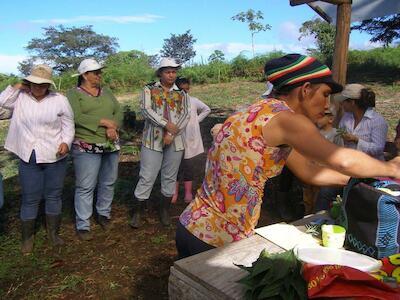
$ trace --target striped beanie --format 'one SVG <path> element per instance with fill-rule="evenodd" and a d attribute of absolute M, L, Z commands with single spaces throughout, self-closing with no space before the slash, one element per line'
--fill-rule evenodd
<path fill-rule="evenodd" d="M 325 65 L 314 58 L 298 54 L 289 54 L 282 57 L 270 60 L 266 64 L 264 70 L 267 80 L 273 84 L 274 89 L 278 91 L 285 87 L 290 87 L 294 88 L 300 86 L 306 82 L 315 83 L 324 83 L 330 86 L 332 90 L 332 93 L 342 92 L 343 86 L 333 80 L 331 70 Z"/>

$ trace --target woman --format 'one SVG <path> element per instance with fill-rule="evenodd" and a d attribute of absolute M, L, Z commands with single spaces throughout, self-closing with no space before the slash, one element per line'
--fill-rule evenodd
<path fill-rule="evenodd" d="M 176 179 L 179 167 L 183 154 L 184 148 L 184 144 L 181 132 L 185 127 L 189 120 L 189 110 L 187 94 L 176 86 L 175 82 L 180 65 L 173 58 L 162 58 L 156 72 L 159 81 L 146 85 L 142 93 L 140 103 L 143 116 L 145 120 L 140 158 L 140 165 L 139 180 L 134 191 L 133 216 L 130 225 L 134 228 L 139 228 L 141 225 L 141 215 L 144 207 L 144 203 L 149 199 L 155 181 L 160 171 L 161 173 L 161 190 L 162 196 L 159 203 L 159 213 L 160 221 L 165 227 L 170 224 L 169 212 L 168 211 L 170 202 L 175 190 Z"/>
<path fill-rule="evenodd" d="M 93 59 L 84 59 L 78 67 L 78 82 L 77 87 L 68 91 L 67 96 L 74 112 L 76 133 L 72 148 L 72 153 L 75 171 L 75 198 L 76 226 L 78 237 L 82 240 L 91 240 L 93 237 L 90 231 L 90 217 L 92 216 L 94 191 L 97 185 L 97 200 L 96 204 L 97 220 L 104 230 L 108 229 L 110 221 L 111 206 L 114 194 L 114 184 L 117 178 L 118 171 L 119 149 L 118 130 L 122 121 L 122 111 L 119 103 L 108 88 L 101 87 L 101 77 L 103 66 Z"/>
<path fill-rule="evenodd" d="M 265 71 L 268 79 L 274 86 L 274 98 L 263 99 L 250 106 L 247 111 L 234 114 L 226 120 L 217 135 L 214 143 L 208 154 L 205 179 L 195 198 L 182 213 L 177 226 L 176 241 L 179 257 L 183 258 L 212 248 L 222 246 L 253 235 L 259 216 L 265 182 L 280 173 L 284 165 L 288 166 L 298 178 L 309 184 L 318 185 L 345 185 L 350 176 L 364 177 L 379 176 L 400 177 L 400 159 L 385 163 L 374 159 L 364 153 L 350 149 L 340 148 L 323 138 L 315 125 L 316 121 L 323 116 L 328 104 L 329 94 L 340 92 L 342 87 L 332 80 L 330 69 L 313 58 L 295 54 L 291 54 L 266 62 Z"/>
<path fill-rule="evenodd" d="M 339 101 L 341 101 L 344 113 L 338 126 L 346 131 L 342 136 L 344 141 L 344 146 L 348 148 L 356 149 L 368 154 L 377 159 L 384 160 L 384 149 L 386 141 L 388 129 L 387 123 L 383 117 L 373 109 L 375 106 L 375 93 L 369 89 L 360 84 L 347 84 L 341 94 L 334 97 Z"/>
<path fill-rule="evenodd" d="M 54 85 L 51 68 L 46 65 L 38 65 L 32 68 L 31 74 L 25 78 L 23 83 L 18 83 L 12 87 L 8 86 L 0 95 L 0 106 L 14 110 L 5 144 L 6 149 L 16 154 L 19 158 L 19 175 L 22 192 L 22 196 L 20 216 L 22 224 L 22 254 L 30 254 L 33 250 L 35 222 L 42 195 L 45 200 L 46 222 L 48 238 L 53 247 L 63 245 L 63 241 L 58 235 L 61 219 L 62 199 L 61 199 L 67 161 L 66 157 L 69 151 L 74 135 L 73 112 L 66 97 L 49 89 L 51 84 Z"/>

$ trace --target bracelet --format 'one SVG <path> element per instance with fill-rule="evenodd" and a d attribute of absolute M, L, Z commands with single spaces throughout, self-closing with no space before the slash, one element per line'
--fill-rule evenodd
<path fill-rule="evenodd" d="M 167 135 L 172 136 L 170 137 L 174 137 L 175 136 L 171 133 L 167 131 Z"/>

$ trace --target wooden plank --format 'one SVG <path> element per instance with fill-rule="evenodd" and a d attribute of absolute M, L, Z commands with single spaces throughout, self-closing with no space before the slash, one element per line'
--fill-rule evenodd
<path fill-rule="evenodd" d="M 318 0 L 290 0 L 290 4 L 291 6 L 295 6 L 304 4 L 314 2 Z"/>

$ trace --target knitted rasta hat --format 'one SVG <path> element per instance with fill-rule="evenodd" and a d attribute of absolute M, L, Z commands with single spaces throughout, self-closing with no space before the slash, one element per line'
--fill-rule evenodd
<path fill-rule="evenodd" d="M 331 70 L 325 65 L 314 58 L 298 54 L 289 54 L 282 57 L 271 60 L 266 63 L 264 70 L 267 80 L 273 84 L 275 90 L 279 91 L 281 88 L 290 86 L 294 88 L 300 86 L 306 82 L 315 83 L 324 83 L 330 86 L 333 94 L 342 91 L 343 86 L 333 80 Z"/>

